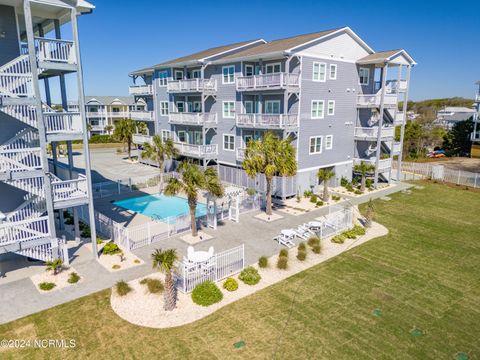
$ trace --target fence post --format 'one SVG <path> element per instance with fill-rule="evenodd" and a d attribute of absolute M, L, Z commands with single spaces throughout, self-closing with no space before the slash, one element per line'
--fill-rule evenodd
<path fill-rule="evenodd" d="M 474 182 L 474 188 L 476 188 L 477 181 L 478 173 L 475 173 Z"/>
<path fill-rule="evenodd" d="M 461 170 L 458 170 L 457 185 L 461 184 L 460 183 Z"/>

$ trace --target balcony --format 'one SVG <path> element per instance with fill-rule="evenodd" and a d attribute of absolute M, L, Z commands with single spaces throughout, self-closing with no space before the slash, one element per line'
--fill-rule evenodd
<path fill-rule="evenodd" d="M 133 143 L 138 145 L 142 145 L 145 143 L 152 143 L 152 136 L 139 134 L 134 134 L 132 138 Z"/>
<path fill-rule="evenodd" d="M 130 112 L 126 111 L 115 111 L 111 112 L 106 112 L 107 116 L 113 118 L 113 117 L 120 118 L 129 118 L 130 116 Z"/>
<path fill-rule="evenodd" d="M 86 112 L 86 117 L 89 118 L 97 118 L 106 117 L 107 113 L 104 111 L 91 112 L 93 111 L 89 112 Z"/>
<path fill-rule="evenodd" d="M 408 84 L 406 80 L 399 80 L 401 81 L 393 80 L 388 80 L 390 81 L 386 81 L 386 92 L 389 94 L 395 94 L 399 93 L 404 92 L 408 89 Z"/>
<path fill-rule="evenodd" d="M 0 172 L 8 172 L 29 171 L 38 170 L 42 168 L 41 148 L 37 147 L 38 148 L 12 149 L 0 150 Z"/>
<path fill-rule="evenodd" d="M 291 88 L 298 89 L 300 85 L 300 77 L 298 74 L 284 73 L 276 73 L 272 74 L 268 74 L 248 76 L 238 77 L 236 80 L 236 87 L 237 91 L 273 90 Z"/>
<path fill-rule="evenodd" d="M 153 111 L 135 110 L 137 111 L 131 111 L 130 114 L 131 119 L 139 121 L 154 121 L 154 115 Z"/>
<path fill-rule="evenodd" d="M 237 148 L 236 155 L 237 162 L 238 161 L 243 161 L 245 158 L 245 150 L 247 149 L 243 148 Z"/>
<path fill-rule="evenodd" d="M 52 178 L 51 185 L 53 200 L 55 204 L 55 208 L 61 208 L 69 206 L 79 205 L 87 202 L 88 200 L 87 180 L 85 175 L 79 174 L 77 179 L 66 180 L 62 180 L 55 176 L 51 175 Z"/>
<path fill-rule="evenodd" d="M 53 141 L 72 140 L 81 139 L 84 129 L 82 125 L 82 119 L 80 113 L 76 112 L 46 112 L 43 113 L 45 128 L 49 141 Z"/>
<path fill-rule="evenodd" d="M 151 85 L 134 85 L 129 87 L 129 94 L 132 95 L 153 95 L 153 86 Z"/>
<path fill-rule="evenodd" d="M 406 113 L 397 111 L 395 115 L 394 124 L 395 126 L 399 126 L 404 124 L 405 122 L 405 114 Z"/>
<path fill-rule="evenodd" d="M 378 137 L 378 133 L 379 129 L 378 127 L 356 127 L 354 135 L 355 136 L 355 140 L 376 141 Z M 389 139 L 393 138 L 394 134 L 394 127 L 381 127 L 381 139 Z"/>
<path fill-rule="evenodd" d="M 218 123 L 217 118 L 217 113 L 197 113 L 175 112 L 170 112 L 169 115 L 169 123 L 174 124 L 188 125 L 205 126 L 210 127 L 214 126 Z"/>
<path fill-rule="evenodd" d="M 56 39 L 51 39 L 39 37 L 35 37 L 34 40 L 35 48 L 37 53 L 37 57 L 40 63 L 50 62 L 68 64 L 73 65 L 77 64 L 75 48 L 73 41 Z M 42 67 L 46 64 L 43 64 L 39 67 Z"/>
<path fill-rule="evenodd" d="M 48 224 L 48 215 L 34 219 L 25 220 L 14 222 L 5 222 L 0 225 L 0 246 L 12 244 L 25 241 L 30 241 L 32 240 L 46 238 L 50 236 L 50 232 Z"/>
<path fill-rule="evenodd" d="M 215 93 L 217 90 L 217 81 L 214 79 L 186 79 L 184 80 L 169 80 L 167 84 L 167 92 L 174 93 L 183 93 L 198 92 Z"/>
<path fill-rule="evenodd" d="M 357 107 L 364 108 L 376 107 L 380 107 L 381 103 L 381 94 L 379 93 L 377 94 L 362 94 L 357 96 Z M 397 105 L 397 95 L 393 94 L 385 94 L 384 101 L 384 106 L 387 108 L 395 108 Z"/>
<path fill-rule="evenodd" d="M 278 114 L 236 114 L 236 126 L 246 128 L 273 129 L 277 129 L 281 130 L 288 129 L 294 129 L 298 127 L 298 116 L 295 114 L 290 115 Z"/>
<path fill-rule="evenodd" d="M 179 151 L 181 155 L 191 157 L 202 159 L 215 159 L 218 155 L 218 146 L 215 144 L 206 145 L 186 144 L 188 143 L 175 142 L 175 145 Z"/>
<path fill-rule="evenodd" d="M 391 158 L 386 158 L 388 159 L 380 159 L 379 161 L 378 168 L 379 172 L 388 171 L 391 167 Z M 353 159 L 354 165 L 361 164 L 359 163 L 364 162 L 369 163 L 375 166 L 376 164 L 376 159 L 374 158 L 362 159 L 364 158 L 355 158 Z"/>

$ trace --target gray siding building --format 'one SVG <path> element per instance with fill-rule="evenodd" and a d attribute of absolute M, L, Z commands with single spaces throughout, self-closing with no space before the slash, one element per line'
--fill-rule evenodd
<path fill-rule="evenodd" d="M 75 237 L 80 237 L 77 212 L 78 206 L 89 205 L 92 238 L 96 239 L 94 222 L 87 135 L 83 97 L 83 88 L 78 40 L 77 16 L 91 12 L 94 7 L 86 1 L 38 0 L 0 0 L 0 118 L 1 128 L 0 135 L 0 222 L 0 257 L 9 256 L 13 253 L 44 261 L 60 258 L 68 264 L 68 253 L 65 242 L 57 237 L 57 230 L 63 228 L 63 211 L 69 209 L 74 216 Z M 73 171 L 72 144 L 73 140 L 83 140 L 86 163 L 85 175 L 77 175 Z M 62 110 L 56 112 L 52 107 L 50 81 L 59 79 Z M 69 167 L 61 171 L 56 158 L 58 142 L 67 142 Z M 82 95 L 77 99 L 68 98 L 65 74 L 75 75 L 77 92 Z M 71 26 L 71 39 L 65 39 L 62 35 L 65 26 Z M 69 101 L 77 101 L 80 105 L 77 110 L 68 109 Z M 96 254 L 96 241 L 91 244 Z M 49 160 L 50 152 L 54 161 Z"/>
<path fill-rule="evenodd" d="M 205 166 L 218 165 L 223 180 L 243 185 L 248 182 L 242 168 L 244 150 L 248 141 L 262 137 L 266 131 L 271 131 L 283 138 L 289 138 L 297 149 L 298 171 L 294 178 L 277 178 L 275 195 L 284 197 L 291 196 L 319 186 L 316 174 L 320 168 L 333 168 L 336 175 L 331 185 L 339 184 L 341 177 L 352 179 L 354 164 L 365 161 L 376 165 L 375 186 L 380 182 L 390 182 L 392 178 L 392 161 L 401 154 L 406 108 L 398 108 L 400 100 L 406 105 L 410 70 L 416 62 L 403 50 L 376 52 L 347 27 L 266 42 L 263 38 L 210 49 L 134 71 L 130 75 L 135 83 L 140 77 L 144 84 L 130 87 L 131 94 L 146 101 L 149 110 L 155 113 L 155 133 L 165 138 L 172 137 L 183 156 Z M 150 140 L 150 136 L 138 136 L 133 140 L 139 144 Z M 395 140 L 395 126 L 400 128 L 400 138 Z"/>

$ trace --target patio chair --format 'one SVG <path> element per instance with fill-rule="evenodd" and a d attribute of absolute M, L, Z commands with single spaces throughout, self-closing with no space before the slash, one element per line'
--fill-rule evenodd
<path fill-rule="evenodd" d="M 277 236 L 272 239 L 276 241 L 281 245 L 283 245 L 287 247 L 287 248 L 291 248 L 296 245 L 291 241 L 291 237 L 286 236 L 282 234 L 281 234 Z"/>

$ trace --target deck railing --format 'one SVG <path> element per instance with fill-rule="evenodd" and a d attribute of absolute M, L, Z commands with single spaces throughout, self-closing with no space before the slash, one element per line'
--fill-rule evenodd
<path fill-rule="evenodd" d="M 130 115 L 131 119 L 136 120 L 149 121 L 153 121 L 154 119 L 154 115 L 153 111 L 137 110 L 133 110 L 135 111 L 131 111 Z"/>
<path fill-rule="evenodd" d="M 58 201 L 71 200 L 80 198 L 84 198 L 88 196 L 87 187 L 87 180 L 85 175 L 79 174 L 77 179 L 67 180 L 63 180 L 56 178 L 51 182 L 53 198 L 54 201 Z"/>
<path fill-rule="evenodd" d="M 256 90 L 276 88 L 284 88 L 291 87 L 295 88 L 300 86 L 300 78 L 299 74 L 285 73 L 274 73 L 272 74 L 267 74 L 257 75 L 238 77 L 236 80 L 236 87 L 238 91 L 247 90 Z"/>
<path fill-rule="evenodd" d="M 4 245 L 14 243 L 31 240 L 44 238 L 50 236 L 50 232 L 48 224 L 48 216 L 44 216 L 36 219 L 27 220 L 16 222 L 5 222 L 0 225 L 0 245 Z"/>
<path fill-rule="evenodd" d="M 379 128 L 377 127 L 356 127 L 355 130 L 355 137 L 363 139 L 376 139 L 378 135 Z M 394 135 L 394 128 L 392 127 L 382 127 L 381 132 L 381 137 L 384 138 L 392 138 Z"/>
<path fill-rule="evenodd" d="M 294 128 L 298 127 L 298 116 L 295 114 L 290 115 L 278 114 L 236 114 L 236 123 L 237 127 L 261 128 L 268 129 L 281 129 Z"/>
<path fill-rule="evenodd" d="M 129 94 L 134 95 L 153 95 L 153 89 L 152 85 L 133 85 L 129 87 Z"/>
<path fill-rule="evenodd" d="M 381 103 L 381 94 L 362 94 L 357 96 L 357 106 L 362 107 L 379 107 Z M 397 94 L 385 94 L 384 101 L 384 105 L 387 107 L 392 107 L 397 106 Z"/>
<path fill-rule="evenodd" d="M 170 112 L 169 115 L 169 122 L 174 124 L 196 125 L 200 126 L 217 124 L 217 113 L 197 113 L 175 112 Z"/>
<path fill-rule="evenodd" d="M 36 148 L 16 149 L 0 150 L 0 172 L 12 171 L 16 172 L 17 171 L 33 170 L 42 168 L 41 148 L 37 147 Z"/>
<path fill-rule="evenodd" d="M 202 145 L 190 144 L 179 142 L 174 142 L 179 151 L 182 155 L 187 156 L 199 158 L 215 158 L 218 154 L 218 148 L 217 144 Z"/>
<path fill-rule="evenodd" d="M 40 61 L 46 61 L 59 62 L 71 64 L 76 64 L 76 59 L 74 43 L 73 41 L 56 39 L 50 39 L 39 37 L 35 37 L 35 47 L 37 52 L 37 56 Z"/>
<path fill-rule="evenodd" d="M 49 133 L 72 132 L 83 132 L 82 122 L 81 118 L 80 113 L 70 112 L 47 112 L 43 114 L 45 123 L 46 132 Z"/>
<path fill-rule="evenodd" d="M 186 79 L 184 80 L 169 80 L 167 84 L 167 91 L 170 92 L 217 92 L 217 83 L 216 79 Z"/>
<path fill-rule="evenodd" d="M 152 143 L 152 136 L 139 134 L 134 134 L 132 138 L 133 143 L 136 144 L 142 145 L 145 143 Z"/>
<path fill-rule="evenodd" d="M 380 159 L 379 162 L 378 167 L 379 171 L 383 171 L 391 168 L 392 167 L 392 163 L 391 158 L 386 158 L 388 159 Z M 371 164 L 375 166 L 376 164 L 376 159 L 374 158 L 365 159 L 361 158 L 354 158 L 354 165 L 359 164 L 363 162 Z"/>

